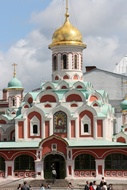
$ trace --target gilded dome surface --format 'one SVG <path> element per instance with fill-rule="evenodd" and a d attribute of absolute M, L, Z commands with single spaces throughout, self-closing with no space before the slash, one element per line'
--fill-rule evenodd
<path fill-rule="evenodd" d="M 61 27 L 55 31 L 52 37 L 52 43 L 53 44 L 49 45 L 49 48 L 56 45 L 80 45 L 84 47 L 86 47 L 85 43 L 84 45 L 83 43 L 82 36 L 79 30 L 76 28 L 70 23 L 68 18 L 66 18 L 66 19 L 62 27 Z"/>

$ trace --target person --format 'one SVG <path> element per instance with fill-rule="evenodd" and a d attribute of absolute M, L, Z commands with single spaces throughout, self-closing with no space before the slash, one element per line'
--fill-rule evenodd
<path fill-rule="evenodd" d="M 106 189 L 109 190 L 113 190 L 113 188 L 112 184 L 109 184 L 108 188 Z"/>
<path fill-rule="evenodd" d="M 94 190 L 93 187 L 93 183 L 91 181 L 89 185 L 89 190 Z"/>
<path fill-rule="evenodd" d="M 29 190 L 33 190 L 31 185 L 29 185 Z"/>
<path fill-rule="evenodd" d="M 17 188 L 17 190 L 21 190 L 21 184 L 19 184 Z"/>
<path fill-rule="evenodd" d="M 50 189 L 51 187 L 49 183 L 47 185 L 47 189 Z"/>
<path fill-rule="evenodd" d="M 40 187 L 40 190 L 45 190 L 44 184 L 42 183 Z"/>
<path fill-rule="evenodd" d="M 101 189 L 105 181 L 104 177 L 102 177 L 100 184 Z"/>
<path fill-rule="evenodd" d="M 97 181 L 93 181 L 93 189 L 96 190 L 97 187 L 96 182 Z"/>
<path fill-rule="evenodd" d="M 85 184 L 84 190 L 89 190 L 89 183 L 90 182 L 86 181 L 86 186 Z"/>
<path fill-rule="evenodd" d="M 52 163 L 51 166 L 52 170 L 55 166 L 54 163 Z"/>
<path fill-rule="evenodd" d="M 68 184 L 68 188 L 66 189 L 72 189 L 72 183 L 70 181 Z"/>
<path fill-rule="evenodd" d="M 55 182 L 57 173 L 56 172 L 55 168 L 53 168 L 52 170 L 52 174 L 53 184 Z"/>
<path fill-rule="evenodd" d="M 96 190 L 101 190 L 101 188 L 98 184 Z"/>
<path fill-rule="evenodd" d="M 107 186 L 106 182 L 104 182 L 102 187 L 101 190 L 107 190 Z"/>
<path fill-rule="evenodd" d="M 27 184 L 26 180 L 25 182 L 24 180 L 24 184 L 21 188 L 21 190 L 30 190 L 28 185 Z"/>

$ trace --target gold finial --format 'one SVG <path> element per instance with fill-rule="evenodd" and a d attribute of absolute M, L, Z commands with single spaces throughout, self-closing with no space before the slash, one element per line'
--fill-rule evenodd
<path fill-rule="evenodd" d="M 66 0 L 66 14 L 65 12 L 66 22 L 69 16 L 68 9 L 68 0 Z"/>
<path fill-rule="evenodd" d="M 16 69 L 15 69 L 17 65 L 17 64 L 16 65 L 15 63 L 11 65 L 14 67 L 13 77 L 17 76 L 16 75 Z"/>

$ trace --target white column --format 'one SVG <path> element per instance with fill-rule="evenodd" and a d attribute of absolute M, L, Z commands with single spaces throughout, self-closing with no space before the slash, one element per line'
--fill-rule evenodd
<path fill-rule="evenodd" d="M 62 70 L 61 69 L 61 54 L 58 54 L 58 71 Z"/>
<path fill-rule="evenodd" d="M 44 175 L 43 170 L 44 172 L 43 167 L 43 161 L 37 160 L 35 160 L 35 167 L 36 179 L 44 179 Z M 40 176 L 39 174 L 40 172 Z"/>
<path fill-rule="evenodd" d="M 28 117 L 26 120 L 25 118 L 24 125 L 24 140 L 26 141 L 27 140 L 28 132 L 28 127 L 27 123 Z M 31 125 L 31 123 L 29 124 Z M 31 127 L 32 126 L 30 126 L 30 127 Z"/>
<path fill-rule="evenodd" d="M 41 125 L 42 130 L 42 134 L 41 135 L 43 140 L 45 137 L 45 120 L 42 118 L 41 117 L 42 123 L 42 127 Z"/>
<path fill-rule="evenodd" d="M 11 177 L 9 176 L 14 177 L 14 161 L 5 161 L 5 177 Z M 10 166 L 11 170 L 11 175 L 8 174 L 9 168 Z"/>
<path fill-rule="evenodd" d="M 66 168 L 66 179 L 72 179 L 74 176 L 74 160 L 72 160 L 72 150 L 71 149 L 67 149 L 67 155 Z M 71 167 L 71 174 L 69 174 L 69 167 Z"/>
<path fill-rule="evenodd" d="M 94 135 L 93 133 L 94 137 L 94 139 L 97 139 L 97 118 L 94 118 L 94 123 L 93 121 L 94 125 L 93 127 L 95 128 L 93 128 L 94 132 L 93 130 Z"/>
<path fill-rule="evenodd" d="M 67 119 L 67 138 L 70 139 L 71 137 L 71 122 L 69 116 Z"/>
<path fill-rule="evenodd" d="M 53 126 L 54 128 L 53 123 L 53 118 L 49 120 L 49 135 L 51 136 L 53 133 Z"/>
<path fill-rule="evenodd" d="M 15 141 L 17 141 L 18 137 L 18 121 L 19 120 L 15 119 Z"/>
<path fill-rule="evenodd" d="M 70 179 L 74 178 L 74 161 L 72 160 L 67 160 L 66 163 L 66 179 Z M 69 167 L 71 167 L 71 174 L 69 174 Z"/>
<path fill-rule="evenodd" d="M 75 131 L 76 139 L 80 138 L 79 137 L 79 119 L 78 117 L 75 121 Z"/>
<path fill-rule="evenodd" d="M 99 177 L 100 175 L 100 177 L 104 176 L 104 159 L 99 159 L 94 161 L 96 161 L 96 176 Z M 100 168 L 98 167 L 102 168 L 102 172 L 100 174 L 98 170 Z"/>
<path fill-rule="evenodd" d="M 106 126 L 105 128 L 107 120 L 108 119 L 104 119 L 103 122 L 103 138 L 106 139 L 106 133 L 107 135 L 106 130 Z"/>

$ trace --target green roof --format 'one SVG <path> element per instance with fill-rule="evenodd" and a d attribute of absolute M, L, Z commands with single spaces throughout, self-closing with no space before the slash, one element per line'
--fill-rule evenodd
<path fill-rule="evenodd" d="M 91 139 L 93 140 L 88 139 L 90 140 L 76 139 L 78 140 L 74 139 L 69 140 L 65 138 L 65 139 L 67 142 L 69 146 L 69 147 L 73 148 L 80 147 L 84 148 L 91 147 L 118 147 L 116 148 L 120 147 L 124 147 L 127 146 L 127 144 L 125 143 L 115 142 L 103 140 L 95 140 Z M 0 149 L 15 149 L 32 148 L 38 148 L 39 146 L 39 142 L 41 141 L 30 141 L 24 142 L 26 141 L 14 142 L 9 142 L 3 141 L 5 142 L 0 142 Z"/>
<path fill-rule="evenodd" d="M 8 88 L 23 88 L 21 82 L 15 77 L 14 76 L 12 80 L 11 78 L 11 80 L 8 84 Z"/>
<path fill-rule="evenodd" d="M 37 91 L 33 92 L 30 92 L 25 95 L 30 94 L 32 96 L 33 100 L 37 100 L 36 99 L 38 95 L 41 91 Z"/>
<path fill-rule="evenodd" d="M 0 142 L 0 149 L 7 149 L 5 148 L 10 149 L 25 148 L 37 148 L 39 145 L 39 141 L 28 141 L 26 142 L 24 141 L 20 142 L 22 141 L 18 142 L 9 142 L 3 141 L 5 142 Z"/>
<path fill-rule="evenodd" d="M 69 139 L 71 140 L 65 139 L 68 143 L 70 148 L 71 146 L 72 148 L 75 147 L 113 147 L 117 146 L 115 147 L 122 146 L 127 146 L 127 144 L 125 143 L 116 142 L 108 141 L 101 139 L 103 140 L 99 139 L 95 140 L 93 139 L 89 140 L 91 139 L 87 140 L 81 139 Z"/>
<path fill-rule="evenodd" d="M 60 101 L 61 99 L 62 101 L 63 96 L 68 90 L 56 90 L 58 91 L 54 91 L 57 95 Z"/>
<path fill-rule="evenodd" d="M 11 116 L 7 114 L 3 114 L 4 117 L 11 121 L 11 119 L 12 121 L 15 116 Z"/>

